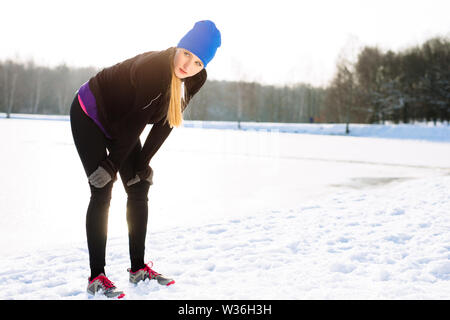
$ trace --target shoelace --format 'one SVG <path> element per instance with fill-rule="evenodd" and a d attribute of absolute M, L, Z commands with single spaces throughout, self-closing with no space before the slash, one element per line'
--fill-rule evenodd
<path fill-rule="evenodd" d="M 160 275 L 160 274 L 150 268 L 153 267 L 153 262 L 151 261 L 146 264 L 145 265 L 144 271 L 145 269 L 149 274 L 152 277 Z M 147 264 L 150 264 L 151 262 L 151 267 Z"/>
<path fill-rule="evenodd" d="M 115 287 L 112 281 L 111 281 L 105 276 L 100 276 L 96 278 L 102 283 L 102 285 L 106 288 L 104 289 L 108 289 L 115 288 Z"/>

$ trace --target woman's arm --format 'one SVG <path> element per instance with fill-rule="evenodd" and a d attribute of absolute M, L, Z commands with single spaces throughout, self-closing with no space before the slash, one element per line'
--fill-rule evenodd
<path fill-rule="evenodd" d="M 140 154 L 138 160 L 136 167 L 136 172 L 145 171 L 149 165 L 150 161 L 154 155 L 159 149 L 167 138 L 171 132 L 173 128 L 170 127 L 164 116 L 163 119 L 153 125 L 147 137 Z"/>

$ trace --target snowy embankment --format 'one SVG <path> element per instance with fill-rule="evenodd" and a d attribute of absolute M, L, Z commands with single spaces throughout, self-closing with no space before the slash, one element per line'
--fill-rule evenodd
<path fill-rule="evenodd" d="M 106 271 L 111 280 L 126 293 L 128 299 L 450 299 L 450 147 L 450 143 L 407 140 L 225 130 L 205 130 L 197 127 L 175 130 L 152 161 L 155 172 L 155 183 L 150 192 L 150 216 L 146 258 L 153 261 L 155 270 L 175 278 L 177 284 L 163 288 L 152 281 L 135 286 L 128 283 L 129 260 L 122 187 L 115 187 L 111 206 Z M 2 166 L 11 169 L 0 171 L 2 213 L 1 238 L 3 257 L 0 261 L 0 299 L 91 299 L 85 291 L 89 272 L 84 230 L 84 214 L 89 196 L 84 176 L 71 139 L 69 123 L 65 121 L 31 121 L 15 119 L 0 119 L 0 135 L 11 138 L 1 140 Z M 433 141 L 449 141 L 442 137 Z M 413 135 L 415 126 L 408 128 Z"/>
<path fill-rule="evenodd" d="M 217 129 L 272 131 L 287 133 L 318 134 L 325 135 L 336 135 L 362 137 L 369 137 L 423 140 L 441 142 L 450 142 L 450 125 L 441 123 L 434 125 L 432 122 L 419 124 L 388 124 L 384 125 L 378 124 L 349 124 L 349 134 L 346 134 L 346 124 L 330 124 L 286 123 L 254 122 L 218 121 L 208 121 L 186 120 L 183 127 L 190 128 Z M 10 116 L 15 119 L 34 119 L 60 121 L 69 121 L 69 116 L 48 115 L 13 114 Z M 0 118 L 6 118 L 6 113 L 0 113 Z"/>

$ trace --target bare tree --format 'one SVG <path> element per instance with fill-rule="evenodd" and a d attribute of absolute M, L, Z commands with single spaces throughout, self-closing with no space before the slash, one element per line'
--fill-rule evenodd
<path fill-rule="evenodd" d="M 34 96 L 32 108 L 32 113 L 35 114 L 36 114 L 38 109 L 41 96 L 42 81 L 41 78 L 42 70 L 41 68 L 37 68 L 36 73 L 36 75 L 34 83 L 35 83 L 34 89 Z"/>
<path fill-rule="evenodd" d="M 15 95 L 18 73 L 17 69 L 15 65 L 12 61 L 8 61 L 5 63 L 4 80 L 4 98 L 5 100 L 4 104 L 6 108 L 7 118 L 10 118 L 12 111 L 14 103 L 14 99 Z"/>

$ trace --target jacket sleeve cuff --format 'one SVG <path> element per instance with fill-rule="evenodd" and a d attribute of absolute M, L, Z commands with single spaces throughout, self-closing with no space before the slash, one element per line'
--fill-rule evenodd
<path fill-rule="evenodd" d="M 152 173 L 152 168 L 149 166 L 148 165 L 145 169 L 137 172 L 136 173 L 142 181 L 143 180 L 144 180 L 148 178 Z"/>

